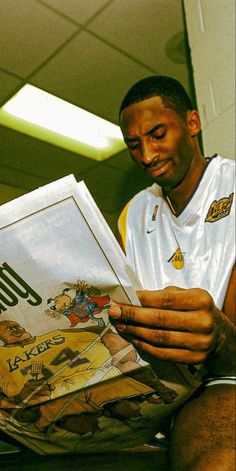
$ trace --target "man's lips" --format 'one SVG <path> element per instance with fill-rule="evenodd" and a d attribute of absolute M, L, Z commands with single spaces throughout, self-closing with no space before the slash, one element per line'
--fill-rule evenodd
<path fill-rule="evenodd" d="M 146 168 L 147 172 L 152 176 L 154 176 L 156 177 L 161 175 L 167 171 L 170 165 L 170 160 L 159 162 L 153 165 L 152 164 Z"/>

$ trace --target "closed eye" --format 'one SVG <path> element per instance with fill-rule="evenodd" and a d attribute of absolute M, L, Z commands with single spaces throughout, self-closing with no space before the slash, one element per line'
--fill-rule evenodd
<path fill-rule="evenodd" d="M 166 133 L 166 130 L 162 131 L 164 130 L 160 130 L 159 132 L 151 133 L 151 137 L 155 140 L 159 140 L 165 137 Z"/>
<path fill-rule="evenodd" d="M 139 145 L 140 144 L 136 141 L 132 142 L 133 141 L 125 141 L 127 146 L 130 150 L 132 150 L 136 149 Z"/>

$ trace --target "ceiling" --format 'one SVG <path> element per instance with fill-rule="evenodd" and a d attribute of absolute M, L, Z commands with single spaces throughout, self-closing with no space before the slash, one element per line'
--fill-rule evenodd
<path fill-rule="evenodd" d="M 1 22 L 0 57 L 0 107 L 27 82 L 40 88 L 117 124 L 117 116 L 120 102 L 127 90 L 135 81 L 152 74 L 170 75 L 180 80 L 191 95 L 187 50 L 184 29 L 182 0 L 0 0 Z M 83 179 L 113 230 L 118 214 L 127 200 L 134 194 L 150 182 L 129 158 L 126 150 L 100 163 L 22 134 L 0 125 L 0 204 L 39 186 L 73 172 L 78 180 Z"/>

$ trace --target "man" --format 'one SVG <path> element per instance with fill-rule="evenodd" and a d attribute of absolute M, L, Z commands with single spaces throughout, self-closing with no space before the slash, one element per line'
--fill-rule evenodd
<path fill-rule="evenodd" d="M 205 382 L 194 397 L 187 401 L 175 417 L 170 439 L 170 469 L 185 471 L 231 471 L 235 469 L 234 446 L 234 398 L 235 352 L 234 333 L 235 305 L 233 293 L 235 276 L 233 219 L 234 215 L 234 162 L 217 156 L 206 158 L 201 153 L 198 137 L 201 128 L 200 119 L 182 85 L 174 79 L 163 76 L 146 77 L 134 85 L 128 92 L 122 102 L 120 112 L 120 126 L 131 156 L 155 181 L 154 185 L 135 196 L 123 211 L 119 223 L 123 244 L 129 261 L 146 290 L 138 292 L 142 307 L 122 305 L 110 308 L 110 315 L 115 319 L 118 330 L 129 335 L 135 345 L 151 358 L 152 363 L 155 358 L 199 366 L 205 370 Z"/>

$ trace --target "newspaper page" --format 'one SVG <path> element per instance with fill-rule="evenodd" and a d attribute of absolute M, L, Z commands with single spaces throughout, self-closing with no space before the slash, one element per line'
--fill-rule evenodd
<path fill-rule="evenodd" d="M 0 357 L 0 429 L 40 454 L 104 452 L 118 450 L 147 442 L 157 433 L 159 421 L 169 414 L 194 392 L 199 383 L 196 373 L 166 362 L 157 362 L 154 369 L 143 360 L 130 342 L 118 334 L 108 317 L 108 308 L 114 301 L 139 305 L 135 290 L 140 286 L 113 234 L 96 205 L 83 181 L 78 183 L 72 174 L 57 181 L 40 188 L 0 207 Z"/>

